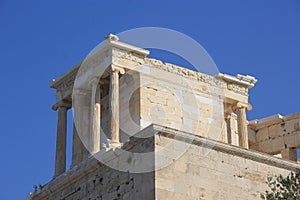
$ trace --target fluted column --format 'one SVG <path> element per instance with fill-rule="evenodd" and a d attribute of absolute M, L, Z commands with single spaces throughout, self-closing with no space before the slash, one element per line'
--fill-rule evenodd
<path fill-rule="evenodd" d="M 246 110 L 246 106 L 244 105 L 238 104 L 236 108 L 237 116 L 238 129 L 239 141 L 239 146 L 243 147 L 244 148 L 248 148 L 248 131 L 247 127 Z"/>
<path fill-rule="evenodd" d="M 62 101 L 58 103 L 53 107 L 54 110 L 58 110 L 58 118 L 57 129 L 56 148 L 55 168 L 55 170 L 54 177 L 55 177 L 65 172 L 66 168 L 66 151 L 67 123 L 67 111 L 70 107 L 70 103 L 63 101 Z"/>
<path fill-rule="evenodd" d="M 119 73 L 123 74 L 126 72 L 122 68 L 112 65 L 111 68 L 110 77 L 110 81 L 109 100 L 110 122 L 111 143 L 111 144 L 115 145 L 119 145 L 120 144 L 119 133 L 119 114 L 120 116 L 119 108 Z"/>
<path fill-rule="evenodd" d="M 100 95 L 100 91 L 99 78 L 94 78 L 91 82 L 92 88 L 91 107 L 91 128 L 90 149 L 90 153 L 93 154 L 98 153 L 96 152 L 100 151 L 100 133 L 101 127 L 100 128 L 101 121 L 100 123 L 101 113 L 101 107 L 100 102 L 101 98 Z"/>
<path fill-rule="evenodd" d="M 226 135 L 227 137 L 227 142 L 228 144 L 232 144 L 231 125 L 231 113 L 225 113 L 225 125 L 226 133 L 224 133 L 228 135 Z"/>

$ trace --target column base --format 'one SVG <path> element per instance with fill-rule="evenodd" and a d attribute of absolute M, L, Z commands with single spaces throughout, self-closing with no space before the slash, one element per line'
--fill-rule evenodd
<path fill-rule="evenodd" d="M 114 149 L 122 146 L 122 143 L 109 143 L 108 147 L 109 145 L 109 148 L 113 148 Z"/>

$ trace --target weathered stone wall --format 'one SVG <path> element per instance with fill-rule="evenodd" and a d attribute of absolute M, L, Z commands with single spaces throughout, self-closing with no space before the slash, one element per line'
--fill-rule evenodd
<path fill-rule="evenodd" d="M 98 165 L 97 169 L 89 173 L 85 173 L 80 179 L 76 180 L 70 179 L 66 185 L 59 188 L 53 193 L 51 192 L 52 188 L 48 190 L 49 196 L 39 198 L 39 196 L 35 196 L 33 200 L 43 199 L 44 200 L 56 200 L 60 199 L 69 200 L 99 200 L 128 199 L 154 199 L 154 177 L 153 173 L 137 174 L 132 174 L 124 172 L 117 171 L 105 166 L 100 166 Z M 59 182 L 56 183 L 59 185 Z"/>
<path fill-rule="evenodd" d="M 93 200 L 100 199 L 104 200 L 119 199 L 181 199 L 188 200 L 203 199 L 207 200 L 212 199 L 260 199 L 259 195 L 267 189 L 266 177 L 280 174 L 285 175 L 291 171 L 300 166 L 296 163 L 265 154 L 241 148 L 198 136 L 194 136 L 188 133 L 175 130 L 165 127 L 155 125 L 147 128 L 140 132 L 138 137 L 132 139 L 121 148 L 128 152 L 143 153 L 152 152 L 156 152 L 146 159 L 143 156 L 138 159 L 131 154 L 127 154 L 123 151 L 110 149 L 108 152 L 100 152 L 99 156 L 102 156 L 103 160 L 107 160 L 114 169 L 106 166 L 92 158 L 83 162 L 50 182 L 40 191 L 34 194 L 33 200 L 38 200 L 42 199 L 53 200 L 60 199 L 73 200 L 77 199 L 84 200 Z M 143 173 L 128 173 L 138 166 L 138 163 L 143 165 L 137 167 L 141 172 L 145 169 L 139 167 L 150 167 Z"/>
<path fill-rule="evenodd" d="M 198 147 L 192 146 L 181 158 L 168 167 L 156 172 L 156 199 L 182 199 L 189 200 L 201 199 L 205 200 L 212 199 L 259 199 L 260 193 L 261 193 L 268 189 L 266 183 L 266 177 L 281 174 L 286 175 L 289 171 L 250 160 L 244 158 L 213 150 L 212 150 L 203 158 L 199 156 L 199 151 Z"/>
<path fill-rule="evenodd" d="M 56 200 L 60 199 L 67 200 L 95 200 L 140 199 L 151 200 L 155 199 L 155 171 L 153 170 L 154 162 L 154 156 L 147 157 L 151 167 L 143 173 L 130 173 L 130 168 L 126 170 L 132 164 L 133 160 L 126 160 L 127 152 L 137 152 L 141 153 L 151 151 L 149 152 L 154 152 L 154 140 L 150 136 L 150 138 L 137 141 L 132 140 L 124 145 L 123 147 L 126 151 L 118 149 L 116 150 L 111 149 L 105 152 L 103 151 L 96 154 L 95 156 L 100 158 L 101 162 L 93 157 L 91 157 L 68 171 L 52 180 L 41 189 L 32 195 L 32 200 Z"/>
<path fill-rule="evenodd" d="M 285 116 L 277 115 L 272 116 L 262 119 L 258 120 L 254 120 L 250 122 L 250 128 L 255 136 L 255 142 L 249 147 L 258 151 L 264 152 L 275 155 L 281 153 L 282 150 L 290 148 L 300 148 L 300 113 L 296 113 L 289 115 Z"/>
<path fill-rule="evenodd" d="M 224 102 L 224 92 L 223 90 L 200 81 L 195 80 L 183 77 L 176 74 L 154 68 L 150 66 L 146 70 L 147 66 L 144 66 L 144 71 L 149 71 L 149 74 L 141 73 L 141 123 L 142 127 L 145 127 L 152 123 L 158 124 L 185 131 L 198 135 L 227 142 L 226 124 L 224 118 L 224 110 L 223 106 Z"/>
<path fill-rule="evenodd" d="M 224 90 L 210 84 L 173 73 L 158 69 L 152 66 L 143 66 L 142 68 L 134 69 L 128 71 L 120 79 L 120 116 L 121 142 L 126 142 L 129 136 L 134 134 L 153 123 L 189 132 L 228 143 L 238 145 L 236 115 L 232 114 L 229 125 L 226 123 L 224 115 Z M 107 109 L 103 109 L 102 116 L 102 128 L 108 132 L 109 119 Z M 104 104 L 108 104 L 107 99 Z"/>
<path fill-rule="evenodd" d="M 256 199 L 260 199 L 260 194 L 268 189 L 266 182 L 267 176 L 273 176 L 281 174 L 286 175 L 291 172 L 288 165 L 296 167 L 297 163 L 290 162 L 285 166 L 281 165 L 286 161 L 268 155 L 252 151 L 242 149 L 231 145 L 209 142 L 204 137 L 201 142 L 191 145 L 180 158 L 167 167 L 156 171 L 155 175 L 156 199 L 181 199 L 188 200 L 231 199 L 247 199 L 251 200 Z M 156 149 L 161 149 L 160 144 L 167 144 L 174 141 L 170 138 L 159 136 L 156 139 Z M 168 151 L 164 156 L 159 159 L 167 159 L 176 149 L 172 152 Z M 184 140 L 180 143 L 184 144 Z"/>

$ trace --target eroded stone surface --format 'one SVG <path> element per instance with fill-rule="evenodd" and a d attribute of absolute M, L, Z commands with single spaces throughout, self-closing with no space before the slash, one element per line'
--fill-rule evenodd
<path fill-rule="evenodd" d="M 266 177 L 280 174 L 285 175 L 299 166 L 298 164 L 278 158 L 257 152 L 236 147 L 209 139 L 200 137 L 196 137 L 194 141 L 179 159 L 175 160 L 167 166 L 155 171 L 144 173 L 138 173 L 122 172 L 108 167 L 93 158 L 85 161 L 71 170 L 54 179 L 33 195 L 33 200 L 46 199 L 50 200 L 61 199 L 169 199 L 259 199 L 259 195 L 267 189 L 266 181 Z M 185 138 L 191 136 L 184 132 L 179 132 L 169 128 L 156 125 L 146 129 L 147 132 L 142 134 L 155 133 L 153 137 L 143 139 L 137 138 L 133 138 L 123 146 L 127 151 L 140 152 L 155 151 L 162 148 L 166 144 L 173 142 L 174 135 L 179 136 L 177 142 L 182 144 L 186 142 Z M 176 148 L 161 153 L 147 161 L 152 164 L 162 162 L 170 157 L 170 154 L 176 153 Z M 122 159 L 123 153 L 116 159 Z M 113 152 L 109 150 L 108 155 Z"/>

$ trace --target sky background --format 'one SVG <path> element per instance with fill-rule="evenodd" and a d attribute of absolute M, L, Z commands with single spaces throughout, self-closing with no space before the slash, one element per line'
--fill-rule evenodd
<path fill-rule="evenodd" d="M 191 1 L 187 0 L 179 2 L 169 0 L 161 1 L 148 1 L 136 0 L 112 1 L 90 0 L 78 1 L 0 0 L 0 39 L 1 77 L 0 81 L 1 97 L 1 135 L 0 156 L 1 160 L 0 171 L 0 200 L 13 200 L 24 199 L 34 184 L 45 184 L 52 178 L 54 170 L 55 144 L 57 113 L 51 110 L 51 106 L 55 103 L 55 90 L 48 88 L 51 80 L 58 77 L 83 58 L 109 33 L 117 33 L 134 28 L 149 26 L 169 28 L 183 33 L 193 38 L 203 46 L 214 60 L 221 72 L 231 74 L 248 74 L 254 76 L 259 80 L 255 87 L 250 91 L 250 102 L 253 106 L 253 110 L 248 113 L 248 119 L 260 118 L 279 113 L 284 115 L 300 111 L 299 73 L 300 69 L 300 0 L 265 0 L 237 1 L 229 0 Z M 70 153 L 70 145 L 67 152 Z"/>

